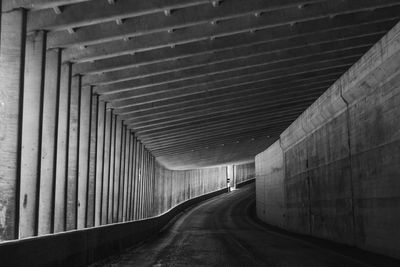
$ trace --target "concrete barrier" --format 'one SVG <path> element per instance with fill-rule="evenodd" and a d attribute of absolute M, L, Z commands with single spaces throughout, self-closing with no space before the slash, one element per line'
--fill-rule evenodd
<path fill-rule="evenodd" d="M 0 252 L 1 266 L 69 266 L 85 266 L 110 256 L 120 253 L 125 249 L 134 245 L 150 237 L 155 235 L 173 218 L 190 206 L 228 191 L 223 189 L 188 200 L 178 205 L 162 215 L 142 220 L 130 222 L 113 224 L 81 230 L 71 231 L 62 233 L 0 243 Z"/>

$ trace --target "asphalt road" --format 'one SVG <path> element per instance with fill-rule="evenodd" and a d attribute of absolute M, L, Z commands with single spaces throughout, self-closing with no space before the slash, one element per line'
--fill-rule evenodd
<path fill-rule="evenodd" d="M 240 189 L 216 197 L 201 203 L 185 212 L 169 227 L 156 237 L 108 262 L 104 266 L 297 266 L 371 266 L 368 260 L 357 259 L 306 240 L 274 231 L 259 224 L 249 215 L 249 209 L 254 203 L 254 183 Z"/>

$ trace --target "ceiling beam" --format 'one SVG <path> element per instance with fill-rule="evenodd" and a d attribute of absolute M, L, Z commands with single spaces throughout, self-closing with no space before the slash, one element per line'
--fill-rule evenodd
<path fill-rule="evenodd" d="M 390 28 L 398 21 L 400 10 L 400 5 L 395 7 L 372 10 L 338 16 L 332 18 L 326 17 L 313 20 L 299 22 L 293 25 L 287 24 L 273 27 L 264 24 L 262 18 L 257 20 L 249 19 L 242 23 L 233 23 L 229 22 L 220 23 L 217 28 L 209 24 L 205 24 L 200 26 L 180 29 L 171 34 L 167 32 L 163 32 L 135 37 L 128 40 L 120 41 L 120 40 L 88 46 L 83 49 L 78 47 L 69 47 L 63 51 L 63 61 L 84 62 L 132 54 L 135 53 L 138 62 L 146 62 L 154 60 L 163 60 L 167 58 L 179 58 L 185 55 L 202 53 L 224 49 L 237 46 L 248 46 L 249 44 L 281 39 L 285 39 L 294 36 L 305 35 L 332 30 L 352 30 L 356 31 L 358 27 L 362 28 L 366 25 L 371 25 L 371 32 L 377 23 L 390 23 Z M 215 38 L 212 42 L 209 36 L 217 36 L 224 32 L 224 37 Z M 255 34 L 251 34 L 250 29 L 258 29 Z M 170 49 L 173 44 L 175 49 Z M 261 28 L 266 25 L 268 28 Z M 163 51 L 168 51 L 167 55 Z"/>
<path fill-rule="evenodd" d="M 123 24 L 119 25 L 114 22 L 106 22 L 87 26 L 79 29 L 72 35 L 64 31 L 60 31 L 50 32 L 48 36 L 48 45 L 50 48 L 59 47 L 67 47 L 73 45 L 90 45 L 105 42 L 157 32 L 165 31 L 207 23 L 216 20 L 224 20 L 247 15 L 254 15 L 255 12 L 268 11 L 268 15 L 273 12 L 277 15 L 282 8 L 293 7 L 296 9 L 299 4 L 306 3 L 311 3 L 326 2 L 326 0 L 272 0 L 268 1 L 260 0 L 247 0 L 245 6 L 242 0 L 231 0 L 225 3 L 222 3 L 219 7 L 215 8 L 210 4 L 198 5 L 176 10 L 171 16 L 165 16 L 164 12 L 153 13 L 138 17 L 127 18 Z M 356 7 L 350 4 L 343 5 L 339 2 L 335 5 L 330 5 L 334 12 L 342 12 L 350 8 L 350 11 Z M 376 1 L 368 0 L 364 0 L 367 7 L 371 7 L 372 2 L 374 2 L 373 6 L 376 6 Z M 384 2 L 382 6 L 393 5 L 394 0 L 382 0 Z M 296 19 L 303 18 L 298 10 L 294 16 Z M 69 25 L 66 28 L 73 26 Z"/>
<path fill-rule="evenodd" d="M 130 75 L 130 80 L 128 80 L 96 86 L 96 92 L 102 94 L 107 93 L 111 93 L 115 91 L 121 91 L 133 88 L 142 88 L 154 85 L 158 85 L 169 82 L 174 82 L 184 80 L 193 77 L 201 77 L 210 74 L 225 72 L 235 69 L 259 65 L 276 63 L 281 65 L 288 61 L 297 61 L 305 63 L 320 60 L 349 56 L 365 52 L 365 47 L 357 47 L 350 51 L 350 49 L 334 51 L 328 49 L 319 54 L 319 49 L 316 54 L 311 49 L 310 53 L 304 54 L 298 54 L 293 58 L 288 58 L 285 52 L 289 49 L 286 44 L 290 43 L 290 47 L 298 48 L 303 47 L 318 47 L 318 44 L 314 43 L 310 40 L 305 38 L 301 41 L 305 44 L 302 46 L 298 45 L 290 39 L 278 45 L 258 54 L 232 58 L 232 59 L 201 66 L 186 69 L 179 71 L 149 76 L 142 78 L 136 78 Z M 359 45 L 358 41 L 366 41 L 378 39 L 384 31 L 372 34 L 367 36 L 375 36 L 370 39 L 365 36 L 361 37 L 355 36 L 349 38 Z M 274 50 L 277 54 L 281 54 L 281 58 L 273 58 Z M 326 45 L 328 40 L 332 40 L 332 42 L 337 43 L 335 39 L 326 38 L 324 42 Z M 324 47 L 336 49 L 333 44 Z M 342 42 L 349 39 L 341 39 Z M 278 51 L 276 47 L 281 47 Z M 291 62 L 286 63 L 291 65 Z"/>
<path fill-rule="evenodd" d="M 162 151 L 191 148 L 189 149 L 193 150 L 197 148 L 207 147 L 207 145 L 213 145 L 213 143 L 217 144 L 219 143 L 209 140 L 214 140 L 214 138 L 220 139 L 219 144 L 226 144 L 232 142 L 237 142 L 237 140 L 244 140 L 248 138 L 251 138 L 259 132 L 263 132 L 267 136 L 272 136 L 283 131 L 288 124 L 287 122 L 285 123 L 281 123 L 281 125 L 276 125 L 276 127 L 262 128 L 257 128 L 251 127 L 251 125 L 249 129 L 236 130 L 221 132 L 217 134 L 212 133 L 207 136 L 197 138 L 193 138 L 190 140 L 172 142 L 172 143 L 166 146 L 161 146 L 155 145 L 153 146 L 150 144 L 147 146 L 150 151 L 156 151 L 154 150 Z M 231 139 L 223 138 L 226 136 L 231 136 Z"/>
<path fill-rule="evenodd" d="M 304 109 L 297 109 L 272 113 L 258 112 L 249 117 L 248 113 L 246 118 L 244 115 L 238 116 L 233 117 L 229 119 L 224 119 L 205 121 L 190 125 L 186 125 L 181 127 L 175 128 L 171 128 L 161 131 L 153 131 L 143 132 L 137 131 L 134 133 L 144 139 L 148 138 L 148 140 L 155 141 L 159 140 L 161 144 L 168 140 L 169 137 L 182 136 L 186 136 L 189 134 L 194 138 L 200 136 L 205 132 L 209 130 L 217 130 L 225 128 L 227 126 L 232 126 L 243 125 L 249 123 L 263 121 L 280 121 L 284 120 L 288 118 L 293 119 L 297 117 Z"/>
<path fill-rule="evenodd" d="M 179 124 L 175 124 L 168 126 L 154 128 L 150 127 L 147 129 L 140 130 L 136 128 L 132 130 L 139 135 L 145 134 L 153 132 L 160 132 L 164 133 L 164 131 L 175 130 L 181 127 L 183 130 L 188 129 L 184 127 L 194 128 L 196 127 L 203 128 L 201 127 L 209 124 L 230 123 L 237 121 L 247 120 L 250 116 L 252 118 L 259 117 L 263 117 L 280 115 L 289 113 L 289 111 L 274 111 L 266 112 L 262 109 L 259 109 L 252 112 L 239 112 L 235 114 L 234 112 L 228 112 L 223 114 L 219 114 L 219 116 L 212 116 L 209 118 L 205 117 L 190 121 L 189 120 L 184 123 Z M 300 107 L 296 108 L 290 109 L 290 113 L 295 113 L 298 115 L 300 111 L 304 111 L 304 107 Z"/>
<path fill-rule="evenodd" d="M 236 143 L 230 142 L 225 146 L 219 146 L 222 142 L 218 144 L 206 146 L 201 146 L 201 145 L 180 149 L 175 149 L 159 151 L 151 151 L 153 155 L 158 158 L 163 157 L 168 157 L 168 160 L 171 160 L 171 156 L 179 156 L 180 159 L 185 161 L 187 160 L 190 162 L 191 157 L 195 156 L 197 158 L 193 162 L 198 162 L 202 159 L 213 159 L 211 164 L 216 164 L 215 158 L 221 158 L 226 165 L 228 153 L 232 153 L 232 152 L 240 154 L 241 158 L 243 158 L 243 153 L 250 152 L 250 157 L 254 159 L 254 156 L 259 153 L 266 149 L 269 145 L 273 143 L 272 138 L 268 138 L 260 139 L 264 136 L 260 134 L 254 141 L 248 140 L 244 139 L 243 143 Z"/>
<path fill-rule="evenodd" d="M 398 0 L 381 0 L 378 2 L 375 0 L 354 0 L 350 1 L 334 0 L 324 1 L 318 0 L 302 1 L 306 3 L 317 2 L 317 3 L 307 5 L 307 8 L 298 9 L 299 0 L 275 0 L 271 1 L 257 0 L 247 0 L 245 6 L 242 0 L 232 0 L 214 9 L 211 5 L 203 5 L 177 10 L 173 16 L 166 16 L 162 13 L 156 13 L 144 16 L 127 19 L 121 26 L 113 22 L 108 22 L 89 26 L 78 29 L 73 35 L 65 31 L 57 31 L 48 33 L 48 44 L 49 48 L 65 47 L 73 45 L 89 45 L 157 32 L 167 31 L 171 29 L 177 29 L 207 23 L 216 20 L 222 20 L 245 16 L 251 16 L 255 19 L 260 19 L 253 14 L 257 12 L 268 11 L 266 16 L 262 16 L 270 26 L 275 26 L 307 20 L 347 13 L 362 11 L 372 9 L 399 5 Z M 281 11 L 282 6 L 294 6 Z M 292 2 L 292 5 L 286 5 L 285 2 Z"/>
<path fill-rule="evenodd" d="M 165 74 L 173 72 L 180 71 L 202 66 L 206 66 L 225 61 L 231 61 L 235 59 L 246 58 L 251 56 L 262 55 L 279 60 L 281 54 L 283 58 L 292 57 L 297 57 L 300 55 L 307 54 L 307 51 L 312 54 L 319 53 L 326 53 L 327 51 L 335 51 L 369 45 L 383 35 L 379 34 L 352 38 L 343 40 L 333 40 L 329 39 L 316 43 L 307 44 L 291 47 L 290 43 L 282 47 L 272 47 L 267 43 L 256 44 L 248 47 L 225 50 L 214 53 L 193 56 L 176 60 L 172 60 L 148 64 L 137 67 L 132 72 L 131 78 L 143 78 L 154 75 Z M 136 62 L 133 57 L 126 57 L 123 59 L 108 59 L 100 62 L 76 64 L 72 65 L 74 74 L 93 74 L 130 68 L 136 64 Z"/>
<path fill-rule="evenodd" d="M 253 111 L 263 109 L 268 113 L 268 109 L 272 112 L 277 111 L 281 111 L 302 108 L 300 107 L 306 108 L 305 104 L 310 104 L 317 99 L 320 94 L 316 93 L 309 93 L 311 94 L 306 94 L 302 97 L 293 97 L 290 99 L 283 99 L 278 100 L 274 99 L 259 99 L 261 100 L 253 99 L 247 100 L 239 103 L 244 106 L 239 108 L 237 102 L 229 103 L 219 106 L 204 106 L 203 110 L 193 109 L 188 108 L 186 111 L 181 111 L 181 113 L 188 114 L 188 116 L 195 116 L 199 117 L 205 114 L 213 114 L 218 113 L 223 110 L 226 110 L 227 113 L 236 111 L 237 109 L 243 112 Z M 135 121 L 124 121 L 128 126 L 133 129 L 135 125 Z M 147 118 L 152 119 L 156 118 L 158 116 L 149 115 Z M 173 116 L 174 112 L 171 112 L 167 115 Z M 141 122 L 145 122 L 146 118 L 142 118 Z M 176 114 L 180 114 L 177 111 Z M 203 114 L 200 112 L 203 111 Z"/>
<path fill-rule="evenodd" d="M 116 108 L 115 112 L 119 114 L 124 119 L 129 119 L 130 117 L 140 115 L 141 112 L 153 112 L 157 113 L 175 110 L 180 110 L 182 107 L 180 103 L 184 104 L 187 103 L 194 107 L 195 106 L 202 105 L 206 103 L 214 103 L 210 100 L 222 101 L 217 97 L 228 96 L 234 96 L 241 92 L 247 92 L 250 94 L 261 89 L 272 91 L 277 91 L 287 88 L 297 89 L 298 87 L 307 86 L 322 85 L 319 83 L 328 82 L 332 83 L 344 72 L 340 71 L 338 72 L 320 73 L 319 75 L 315 75 L 303 78 L 299 76 L 290 77 L 286 79 L 277 79 L 269 83 L 267 88 L 265 85 L 258 86 L 230 88 L 209 92 L 199 92 L 193 95 L 177 97 L 172 99 L 157 101 L 124 108 Z"/>
<path fill-rule="evenodd" d="M 208 105 L 218 105 L 222 110 L 215 110 L 212 112 L 205 110 L 205 113 L 199 116 L 188 114 L 187 117 L 180 116 L 160 119 L 139 123 L 135 123 L 134 130 L 138 131 L 150 129 L 162 129 L 165 127 L 180 125 L 197 120 L 214 118 L 226 114 L 222 109 L 225 105 L 229 105 L 230 102 L 239 102 L 243 96 L 244 97 L 250 94 L 258 97 L 265 98 L 268 93 L 273 97 L 273 92 L 264 88 L 258 88 L 257 90 L 251 91 L 238 92 L 232 96 L 206 99 L 202 102 L 192 103 L 201 110 Z M 334 81 L 331 82 L 323 82 L 316 84 L 307 85 L 308 87 L 302 90 L 298 87 L 293 89 L 292 95 L 298 91 L 303 94 L 313 92 L 323 93 Z M 164 111 L 165 112 L 176 111 L 192 107 L 190 103 L 182 107 L 177 106 L 172 109 Z M 228 114 L 234 114 L 243 112 L 243 109 L 250 108 L 250 107 L 241 105 L 238 109 L 232 111 Z M 119 118 L 125 119 L 128 124 L 131 118 L 137 118 L 133 113 L 132 115 Z M 287 94 L 289 90 L 283 90 L 279 93 L 278 90 L 274 92 L 283 95 Z M 162 111 L 157 110 L 148 114 L 162 114 Z"/>
<path fill-rule="evenodd" d="M 89 1 L 90 0 L 3 0 L 2 3 L 2 12 L 8 12 L 15 9 L 22 8 L 26 9 L 35 10 L 48 9 L 66 5 L 74 4 L 82 2 Z M 54 11 L 53 10 L 49 11 L 54 13 Z"/>
<path fill-rule="evenodd" d="M 268 83 L 277 79 L 289 78 L 292 76 L 302 76 L 306 77 L 312 73 L 318 74 L 322 72 L 327 72 L 331 71 L 336 72 L 342 70 L 343 72 L 349 68 L 352 64 L 344 64 L 340 66 L 317 68 L 296 73 L 285 72 L 284 74 L 275 76 L 264 73 L 263 72 L 252 75 L 244 76 L 246 77 L 233 78 L 229 81 L 223 81 L 204 84 L 176 90 L 172 89 L 152 94 L 147 94 L 143 96 L 121 100 L 111 102 L 113 107 L 124 107 L 161 100 L 176 98 L 180 96 L 186 96 L 202 92 L 213 91 L 225 89 L 232 87 L 232 88 L 243 87 L 245 88 L 251 86 L 268 86 Z"/>
<path fill-rule="evenodd" d="M 60 14 L 56 14 L 50 10 L 40 10 L 31 12 L 28 15 L 28 31 L 43 30 L 59 31 L 71 28 L 77 28 L 100 23 L 109 22 L 114 22 L 118 19 L 122 19 L 147 15 L 155 13 L 163 13 L 165 10 L 178 9 L 204 4 L 210 4 L 209 0 L 144 0 L 119 0 L 115 1 L 111 4 L 105 0 L 97 0 L 93 1 L 89 1 L 69 6 Z"/>
<path fill-rule="evenodd" d="M 160 149 L 167 148 L 171 145 L 184 145 L 191 142 L 196 141 L 208 139 L 214 137 L 219 137 L 225 134 L 234 135 L 238 138 L 241 133 L 245 132 L 256 131 L 264 129 L 270 132 L 277 132 L 278 130 L 282 130 L 290 124 L 296 117 L 290 118 L 277 122 L 268 122 L 262 121 L 258 123 L 249 124 L 245 125 L 233 125 L 229 128 L 222 129 L 206 132 L 202 135 L 197 137 L 188 138 L 187 136 L 177 137 L 174 139 L 169 139 L 162 143 L 151 142 L 140 138 L 141 141 L 151 150 L 155 148 Z"/>
<path fill-rule="evenodd" d="M 185 115 L 193 115 L 189 112 L 199 113 L 199 108 L 206 109 L 204 108 L 218 110 L 228 104 L 228 102 L 234 100 L 225 101 L 223 100 L 211 101 L 208 99 L 199 99 L 199 101 L 195 104 L 181 107 L 177 109 L 175 108 L 169 110 L 167 109 L 164 110 L 160 109 L 155 112 L 143 112 L 139 111 L 126 113 L 120 117 L 124 119 L 133 123 L 141 123 L 146 121 L 151 122 L 154 120 L 158 121 L 163 119 L 170 118 L 179 118 Z M 251 88 L 258 89 L 265 88 L 265 91 L 277 92 L 280 90 L 285 88 L 284 82 L 285 76 L 283 78 L 272 80 L 268 83 L 261 82 L 253 84 L 249 87 L 247 84 L 230 88 L 230 90 L 237 92 L 241 91 L 241 87 L 244 91 L 248 91 Z M 320 77 L 325 74 L 326 75 L 328 73 L 320 72 L 314 72 L 310 73 L 307 73 L 307 75 L 301 76 L 296 76 L 301 79 L 305 79 L 313 77 L 313 75 Z M 345 68 L 335 69 L 335 73 L 339 73 L 337 77 L 345 72 Z M 309 89 L 316 89 L 320 87 L 320 85 L 316 85 Z M 289 86 L 286 88 L 293 88 L 294 91 L 298 88 L 295 86 Z M 304 85 L 301 85 L 299 89 L 300 90 L 304 89 Z M 119 114 L 119 109 L 115 109 L 115 113 Z M 288 77 L 288 79 L 292 78 L 293 81 L 296 78 L 292 77 Z M 149 114 L 155 114 L 152 116 Z M 206 94 L 208 92 L 203 92 Z"/>
<path fill-rule="evenodd" d="M 101 84 L 106 84 L 134 79 L 135 76 L 141 75 L 145 75 L 142 70 L 132 66 L 128 66 L 127 68 L 116 71 L 112 71 L 99 74 L 95 74 L 85 75 L 83 79 L 83 84 L 88 85 L 92 84 L 96 85 Z M 163 61 L 153 62 L 153 66 L 156 66 L 164 61 L 169 61 L 170 58 L 165 56 L 166 55 L 158 57 Z M 372 25 L 383 25 L 381 24 L 375 24 L 371 25 L 372 32 L 379 32 L 380 30 Z M 235 43 L 234 39 L 232 42 L 226 42 L 232 46 L 224 46 L 232 49 L 239 48 L 231 45 Z M 247 47 L 255 45 L 257 43 L 250 43 L 244 46 L 238 46 L 244 49 Z M 164 53 L 174 55 L 173 53 L 174 49 L 167 49 Z M 195 57 L 192 59 L 196 59 L 197 53 L 189 54 L 189 57 Z M 144 53 L 140 53 L 134 56 L 137 58 L 135 59 L 140 60 L 140 54 Z M 253 34 L 253 36 L 263 36 L 263 34 Z M 175 67 L 176 63 L 174 65 L 164 66 L 167 67 Z M 391 20 L 387 28 L 390 28 L 392 22 Z M 132 64 L 135 64 L 140 61 L 133 61 Z M 354 36 L 358 36 L 357 32 L 354 32 Z M 187 49 L 183 49 L 189 51 L 190 44 Z M 178 50 L 181 48 L 177 47 L 175 48 Z M 145 60 L 147 56 L 141 59 Z M 207 54 L 206 52 L 200 54 Z M 194 47 L 197 46 L 193 43 Z M 160 72 L 159 70 L 154 72 Z M 163 59 L 169 59 L 167 60 L 162 60 Z M 317 35 L 319 33 L 314 33 Z M 152 68 L 155 70 L 157 68 Z M 248 54 L 249 56 L 252 54 Z M 76 72 L 80 72 L 79 70 Z M 182 60 L 183 58 L 179 59 Z"/>
<path fill-rule="evenodd" d="M 238 91 L 236 95 L 228 98 L 221 97 L 223 98 L 212 100 L 204 99 L 195 103 L 170 109 L 160 109 L 152 112 L 144 113 L 139 111 L 135 114 L 131 114 L 127 116 L 120 116 L 127 124 L 131 125 L 135 130 L 139 130 L 141 126 L 147 126 L 147 127 L 159 125 L 161 120 L 165 124 L 169 124 L 177 121 L 180 122 L 184 119 L 188 119 L 192 120 L 200 117 L 217 115 L 223 113 L 225 110 L 230 112 L 235 111 L 239 112 L 249 108 L 255 109 L 254 102 L 248 102 L 253 98 L 257 98 L 257 102 L 261 102 L 269 99 L 272 97 L 285 97 L 300 96 L 308 94 L 321 94 L 333 83 L 324 83 L 305 86 L 300 86 L 289 89 L 282 87 L 282 91 L 278 88 L 273 89 L 261 87 L 256 90 L 252 91 L 247 90 L 242 92 Z M 233 103 L 237 103 L 241 103 L 240 107 L 235 106 Z M 180 113 L 187 116 L 179 116 Z M 203 112 L 197 112 L 201 110 Z"/>
<path fill-rule="evenodd" d="M 194 93 L 207 89 L 212 92 L 218 88 L 225 88 L 250 82 L 256 82 L 260 80 L 267 80 L 288 75 L 292 75 L 344 66 L 350 66 L 363 55 L 360 53 L 350 57 L 329 60 L 325 61 L 290 65 L 280 63 L 278 64 L 264 64 L 235 69 L 234 70 L 221 73 L 211 74 L 202 77 L 164 84 L 152 86 L 144 88 L 134 89 L 128 90 L 121 92 L 102 94 L 100 98 L 106 101 L 117 101 L 138 98 L 151 95 L 156 95 L 159 93 L 170 93 L 175 92 L 177 96 L 181 91 L 184 95 L 194 90 L 196 92 Z"/>
<path fill-rule="evenodd" d="M 156 147 L 149 150 L 156 154 L 160 156 L 161 154 L 175 152 L 183 153 L 186 152 L 193 152 L 202 150 L 206 150 L 216 148 L 227 148 L 230 146 L 238 144 L 237 142 L 239 139 L 239 144 L 250 140 L 250 142 L 253 137 L 255 141 L 263 138 L 269 140 L 280 134 L 280 131 L 274 131 L 263 129 L 255 131 L 250 131 L 239 134 L 222 134 L 221 136 L 213 138 L 194 140 L 185 144 L 172 145 L 167 148 L 158 148 Z"/>

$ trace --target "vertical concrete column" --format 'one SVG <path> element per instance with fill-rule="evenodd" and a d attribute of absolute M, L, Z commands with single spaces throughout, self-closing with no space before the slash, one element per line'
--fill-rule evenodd
<path fill-rule="evenodd" d="M 168 203 L 167 210 L 169 210 L 172 206 L 172 202 L 173 186 L 172 188 L 173 184 L 173 172 L 171 171 L 169 176 L 167 177 L 169 178 L 168 181 L 167 191 L 168 193 L 167 192 Z"/>
<path fill-rule="evenodd" d="M 144 163 L 145 175 L 145 179 L 144 196 L 145 194 L 144 201 L 144 217 L 147 217 L 148 207 L 148 184 L 149 180 L 148 171 L 148 152 L 146 148 L 145 150 L 145 158 Z"/>
<path fill-rule="evenodd" d="M 125 131 L 125 154 L 124 175 L 124 181 L 123 186 L 124 190 L 123 205 L 122 211 L 123 209 L 123 221 L 127 221 L 127 216 L 129 203 L 128 202 L 129 193 L 130 177 L 129 173 L 131 153 L 131 140 L 130 131 L 129 131 L 126 126 Z"/>
<path fill-rule="evenodd" d="M 152 214 L 154 217 L 157 213 L 155 203 L 156 198 L 160 195 L 157 194 L 156 187 L 156 181 L 155 170 L 156 168 L 155 163 L 155 159 L 153 155 L 152 158 Z"/>
<path fill-rule="evenodd" d="M 78 181 L 78 187 L 77 192 L 78 196 L 77 211 L 77 228 L 81 229 L 86 227 L 87 193 L 87 180 L 88 170 L 89 148 L 90 126 L 91 102 L 91 91 L 90 87 L 81 87 L 80 111 L 79 122 L 80 127 L 79 136 L 79 142 Z"/>
<path fill-rule="evenodd" d="M 103 165 L 102 173 L 103 179 L 103 192 L 102 196 L 101 215 L 101 223 L 102 225 L 107 223 L 108 215 L 109 196 L 110 192 L 109 190 L 110 180 L 110 150 L 111 146 L 112 124 L 112 110 L 108 108 L 108 104 L 106 102 L 105 107 L 106 109 L 104 114 L 105 118 L 104 122 L 105 126 L 104 131 L 104 139 L 103 144 L 104 142 Z"/>
<path fill-rule="evenodd" d="M 104 172 L 103 174 L 104 167 L 105 161 L 104 163 L 105 141 L 105 136 L 106 126 L 105 122 L 106 112 L 106 103 L 102 101 L 100 102 L 97 96 L 97 116 L 96 120 L 97 124 L 97 133 L 96 144 L 97 148 L 96 159 L 96 171 L 95 175 L 96 179 L 95 198 L 95 212 L 94 225 L 98 226 L 102 224 L 103 200 L 105 185 Z"/>
<path fill-rule="evenodd" d="M 123 134 L 123 142 L 121 154 L 122 154 L 121 158 L 121 162 L 120 183 L 120 194 L 119 217 L 119 221 L 123 221 L 124 215 L 124 203 L 126 190 L 125 185 L 126 175 L 125 171 L 126 167 L 126 154 L 128 149 L 127 136 L 126 126 L 124 125 L 122 126 Z"/>
<path fill-rule="evenodd" d="M 69 132 L 69 114 L 71 87 L 71 74 L 72 68 L 70 63 L 61 64 L 60 77 L 60 83 L 58 95 L 58 109 L 56 113 L 57 128 L 56 145 L 57 152 L 56 154 L 55 167 L 56 171 L 54 184 L 55 188 L 54 193 L 54 232 L 66 231 L 66 201 L 67 179 L 67 166 L 68 154 Z"/>
<path fill-rule="evenodd" d="M 152 211 L 153 197 L 153 175 L 152 160 L 152 156 L 149 152 L 149 207 L 148 216 L 151 216 Z"/>
<path fill-rule="evenodd" d="M 143 157 L 143 194 L 142 201 L 143 199 L 142 212 L 142 217 L 144 217 L 146 216 L 147 202 L 147 184 L 148 180 L 147 171 L 147 152 L 146 148 L 144 148 Z"/>
<path fill-rule="evenodd" d="M 132 133 L 132 164 L 131 169 L 132 177 L 131 190 L 130 201 L 131 205 L 130 210 L 130 220 L 134 220 L 135 199 L 135 191 L 136 171 L 136 146 L 137 148 L 136 138 L 133 132 Z"/>
<path fill-rule="evenodd" d="M 33 236 L 38 234 L 38 209 L 40 190 L 40 177 L 41 137 L 43 97 L 46 47 L 46 33 L 41 31 L 27 35 L 26 46 L 26 52 L 24 76 L 24 89 L 22 113 L 22 132 L 20 190 L 20 213 L 19 236 L 21 238 Z"/>
<path fill-rule="evenodd" d="M 142 173 L 142 156 L 143 148 L 141 142 L 137 142 L 139 143 L 138 162 L 138 180 L 137 199 L 137 218 L 140 219 L 142 200 L 142 178 L 143 180 Z"/>
<path fill-rule="evenodd" d="M 149 191 L 148 203 L 149 201 L 148 208 L 148 216 L 151 216 L 152 208 L 152 201 L 153 197 L 152 193 L 153 187 L 153 183 L 152 166 L 152 156 L 150 152 L 149 153 L 149 165 L 148 169 L 149 177 L 149 188 L 148 193 Z"/>
<path fill-rule="evenodd" d="M 135 155 L 135 180 L 134 199 L 134 217 L 135 221 L 138 217 L 139 203 L 139 167 L 140 147 L 140 143 L 136 138 Z"/>
<path fill-rule="evenodd" d="M 95 214 L 96 187 L 97 185 L 96 175 L 97 155 L 97 142 L 98 130 L 97 125 L 98 117 L 97 113 L 98 109 L 98 95 L 93 95 L 93 86 L 91 89 L 91 105 L 90 116 L 89 147 L 88 169 L 87 182 L 87 194 L 86 201 L 87 205 L 86 216 L 86 227 L 90 227 L 94 226 Z"/>
<path fill-rule="evenodd" d="M 138 147 L 137 148 L 137 161 L 136 165 L 137 171 L 136 179 L 137 179 L 136 183 L 135 206 L 135 219 L 139 219 L 140 205 L 140 190 L 142 175 L 140 167 L 141 169 L 140 161 L 141 163 L 141 144 L 139 140 L 137 142 Z"/>
<path fill-rule="evenodd" d="M 117 217 L 117 222 L 121 222 L 122 220 L 122 211 L 123 195 L 124 191 L 123 187 L 124 175 L 125 152 L 126 145 L 125 142 L 125 125 L 124 127 L 123 122 L 122 120 L 120 124 L 121 126 L 121 132 L 120 137 L 121 141 L 120 141 L 119 166 L 118 188 L 117 199 L 118 199 L 117 206 L 117 214 L 116 219 Z"/>
<path fill-rule="evenodd" d="M 153 188 L 154 190 L 153 183 L 153 166 L 152 155 L 150 155 L 149 173 L 150 179 L 149 197 L 149 216 L 152 216 L 153 208 L 154 193 Z"/>
<path fill-rule="evenodd" d="M 57 159 L 57 135 L 58 125 L 57 117 L 59 106 L 60 80 L 61 54 L 61 50 L 59 49 L 47 51 L 46 56 L 45 75 L 43 96 L 43 106 L 41 110 L 41 118 L 42 122 L 40 146 L 41 145 L 40 167 L 40 182 L 39 186 L 40 190 L 39 201 L 38 235 L 52 233 L 54 229 L 54 214 L 55 180 L 55 163 Z"/>
<path fill-rule="evenodd" d="M 129 160 L 128 173 L 128 178 L 129 176 L 127 187 L 128 187 L 127 198 L 127 207 L 126 220 L 129 221 L 131 220 L 131 216 L 132 212 L 131 213 L 132 203 L 132 195 L 133 175 L 133 169 L 134 161 L 133 163 L 134 157 L 134 139 L 131 131 L 129 129 L 129 157 L 128 162 Z"/>
<path fill-rule="evenodd" d="M 109 175 L 109 186 L 108 207 L 107 206 L 108 213 L 108 218 L 107 223 L 111 223 L 113 218 L 113 214 L 114 196 L 114 180 L 115 158 L 115 153 L 116 131 L 116 116 L 113 112 L 112 114 L 112 118 L 111 125 L 112 125 L 111 132 L 110 153 Z"/>
<path fill-rule="evenodd" d="M 116 121 L 115 132 L 115 140 L 114 159 L 114 163 L 113 184 L 113 190 L 112 199 L 113 203 L 112 208 L 112 222 L 117 222 L 118 220 L 118 209 L 119 187 L 120 169 L 121 143 L 122 139 L 121 135 L 122 131 L 122 127 L 121 120 L 120 121 L 116 115 L 115 117 Z"/>
<path fill-rule="evenodd" d="M 78 177 L 79 147 L 79 136 L 80 126 L 78 122 L 80 115 L 81 87 L 81 76 L 72 77 L 71 87 L 69 97 L 68 134 L 69 132 L 68 141 L 68 151 L 67 180 L 66 209 L 66 230 L 76 229 L 77 225 L 77 199 Z"/>
<path fill-rule="evenodd" d="M 134 187 L 134 192 L 133 197 L 134 201 L 133 218 L 135 220 L 137 219 L 138 201 L 138 190 L 139 172 L 138 167 L 139 149 L 139 143 L 136 137 L 135 138 L 135 164 Z"/>
<path fill-rule="evenodd" d="M 144 216 L 145 198 L 145 188 L 146 178 L 145 161 L 146 157 L 145 148 L 143 144 L 142 143 L 142 147 L 141 166 L 141 174 L 142 172 L 141 179 L 141 184 L 140 201 L 141 205 L 140 206 L 140 217 L 143 218 Z"/>
<path fill-rule="evenodd" d="M 19 172 L 20 149 L 21 127 L 20 122 L 23 91 L 23 75 L 25 51 L 26 19 L 26 15 L 24 11 L 19 10 L 17 11 L 1 14 L 0 56 L 0 160 L 0 241 L 16 238 L 18 237 L 19 214 L 18 210 L 19 206 Z"/>
<path fill-rule="evenodd" d="M 131 185 L 130 204 L 130 220 L 133 220 L 134 218 L 135 201 L 136 177 L 136 163 L 137 153 L 136 155 L 137 147 L 137 143 L 136 138 L 132 133 L 132 164 L 131 169 L 132 181 Z"/>
<path fill-rule="evenodd" d="M 150 200 L 149 202 L 150 195 L 149 189 L 150 187 L 150 175 L 149 171 L 150 163 L 149 153 L 146 149 L 146 193 L 145 212 L 145 216 L 148 217 L 149 209 Z"/>

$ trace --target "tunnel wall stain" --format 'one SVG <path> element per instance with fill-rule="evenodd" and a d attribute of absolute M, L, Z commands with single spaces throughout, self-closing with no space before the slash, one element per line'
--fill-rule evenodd
<path fill-rule="evenodd" d="M 400 234 L 397 230 L 400 220 L 400 152 L 400 26 L 399 23 L 359 61 L 282 133 L 278 141 L 265 151 L 256 156 L 256 176 L 257 214 L 264 222 L 298 233 L 339 242 L 394 257 L 400 258 Z"/>

